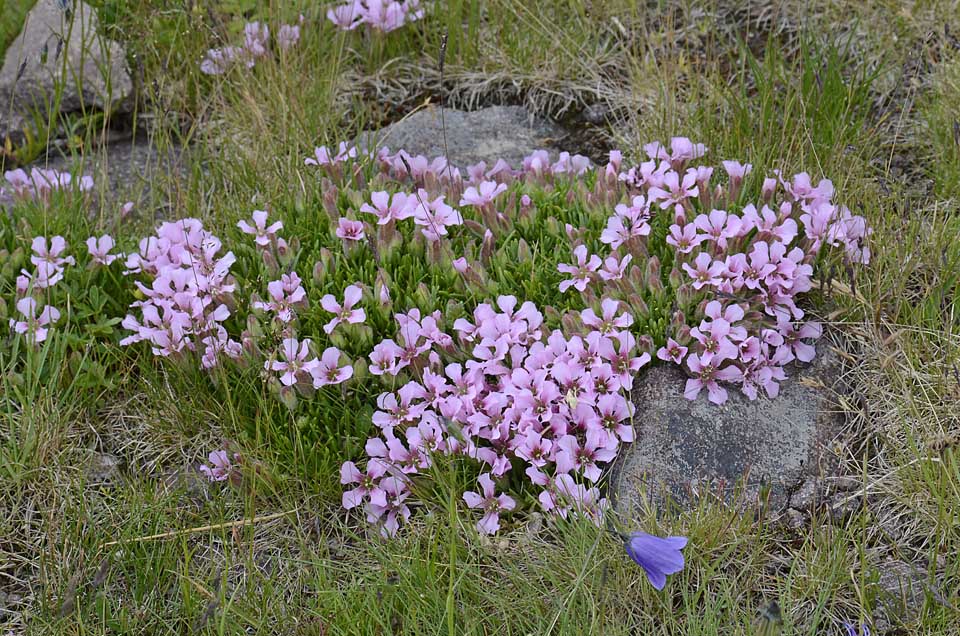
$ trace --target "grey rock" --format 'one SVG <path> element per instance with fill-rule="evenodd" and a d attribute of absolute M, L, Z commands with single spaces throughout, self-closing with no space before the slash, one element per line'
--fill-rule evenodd
<path fill-rule="evenodd" d="M 785 514 L 785 525 L 791 530 L 797 532 L 803 529 L 806 524 L 806 516 L 801 512 L 790 507 Z"/>
<path fill-rule="evenodd" d="M 124 49 L 117 43 L 106 39 L 99 33 L 99 22 L 94 8 L 79 0 L 39 0 L 26 17 L 23 29 L 7 50 L 0 73 L 0 140 L 9 133 L 17 133 L 25 123 L 32 121 L 32 111 L 37 110 L 45 118 L 59 91 L 59 112 L 73 112 L 92 107 L 110 112 L 124 105 L 134 90 L 126 65 Z"/>
<path fill-rule="evenodd" d="M 116 456 L 108 453 L 93 453 L 87 462 L 84 473 L 86 483 L 90 486 L 115 484 L 120 478 L 120 472 L 122 460 Z"/>
<path fill-rule="evenodd" d="M 878 618 L 884 618 L 893 623 L 907 623 L 916 619 L 925 601 L 927 588 L 927 575 L 925 571 L 909 563 L 898 560 L 889 560 L 877 565 L 879 578 L 876 584 Z"/>
<path fill-rule="evenodd" d="M 839 363 L 835 355 L 822 350 L 812 365 L 792 371 L 776 399 L 749 400 L 737 390 L 729 390 L 728 402 L 719 406 L 708 402 L 705 390 L 694 402 L 683 398 L 682 391 L 687 376 L 676 366 L 656 366 L 635 380 L 634 391 L 636 442 L 624 447 L 611 472 L 611 494 L 615 505 L 624 516 L 638 516 L 645 503 L 663 504 L 668 498 L 683 506 L 691 506 L 702 496 L 718 497 L 728 503 L 747 506 L 765 502 L 766 509 L 781 510 L 787 505 L 789 492 L 798 485 L 835 470 L 837 463 L 828 448 L 840 425 L 829 388 L 837 382 Z"/>
<path fill-rule="evenodd" d="M 801 485 L 790 497 L 790 506 L 797 510 L 808 512 L 812 512 L 816 505 L 819 499 L 819 491 L 817 482 L 813 479 L 806 479 Z"/>
<path fill-rule="evenodd" d="M 500 157 L 516 168 L 522 165 L 523 158 L 538 149 L 548 149 L 565 133 L 553 123 L 533 116 L 525 108 L 518 106 L 494 106 L 471 112 L 443 109 L 443 123 L 439 107 L 432 107 L 418 111 L 406 118 L 375 132 L 364 133 L 358 141 L 367 146 L 386 146 L 395 151 L 402 149 L 413 155 L 424 155 L 431 158 L 446 154 L 449 161 L 461 169 L 484 160 L 491 166 Z M 443 128 L 446 132 L 447 152 L 444 151 Z"/>

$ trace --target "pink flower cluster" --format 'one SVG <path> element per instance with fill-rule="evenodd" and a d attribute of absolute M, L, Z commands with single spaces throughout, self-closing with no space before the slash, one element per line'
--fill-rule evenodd
<path fill-rule="evenodd" d="M 23 200 L 35 200 L 47 202 L 54 191 L 69 190 L 74 182 L 72 176 L 68 173 L 50 169 L 32 168 L 28 174 L 23 168 L 5 172 L 4 176 L 10 189 L 0 188 L 0 198 L 11 195 L 14 199 Z M 93 179 L 89 176 L 82 176 L 75 184 L 79 192 L 87 192 L 93 188 Z"/>
<path fill-rule="evenodd" d="M 634 374 L 651 359 L 649 354 L 636 354 L 636 340 L 628 329 L 634 320 L 614 300 L 604 299 L 600 317 L 590 308 L 581 313 L 585 334 L 566 336 L 557 329 L 548 334 L 543 327 L 543 316 L 532 302 L 520 303 L 514 296 L 499 296 L 496 307 L 483 303 L 475 309 L 472 322 L 462 318 L 453 323 L 462 349 L 471 352 L 465 362 L 441 363 L 455 351 L 452 337 L 439 330 L 439 312 L 423 318 L 417 310 L 397 315 L 399 344 L 391 338 L 378 344 L 371 355 L 371 372 L 397 376 L 403 370 L 414 377 L 396 391 L 380 394 L 373 420 L 381 434 L 366 441 L 367 463 L 363 472 L 351 461 L 341 468 L 341 483 L 357 485 L 343 494 L 343 506 L 349 509 L 362 505 L 370 522 L 379 524 L 385 534 L 391 535 L 410 514 L 410 477 L 430 467 L 436 453 L 470 458 L 482 467 L 478 491 L 463 493 L 467 505 L 483 512 L 477 529 L 493 535 L 499 528 L 499 513 L 516 507 L 511 496 L 496 493 L 496 480 L 502 479 L 516 462 L 525 466 L 525 474 L 539 489 L 539 503 L 546 512 L 565 517 L 576 513 L 598 522 L 606 503 L 596 485 L 601 475 L 600 465 L 613 459 L 620 443 L 633 441 L 632 406 L 623 393 L 631 387 Z"/>
<path fill-rule="evenodd" d="M 249 68 L 253 68 L 257 60 L 268 55 L 270 31 L 268 26 L 259 22 L 246 23 L 244 30 L 244 40 L 241 46 L 230 46 L 208 50 L 206 55 L 200 64 L 200 69 L 204 74 L 213 75 L 223 74 L 238 62 Z M 300 27 L 305 19 L 301 15 L 299 23 L 294 25 L 282 24 L 276 34 L 276 45 L 280 51 L 287 51 L 298 43 L 300 36 Z"/>
<path fill-rule="evenodd" d="M 405 23 L 417 21 L 423 17 L 424 11 L 420 4 L 420 0 L 405 0 L 401 2 L 393 0 L 350 0 L 345 3 L 332 8 L 327 11 L 327 18 L 340 29 L 346 31 L 353 30 L 362 25 L 366 25 L 372 30 L 385 33 L 401 28 Z"/>
<path fill-rule="evenodd" d="M 132 303 L 131 308 L 139 309 L 140 319 L 129 313 L 121 324 L 133 334 L 121 340 L 121 346 L 143 341 L 150 342 L 154 355 L 182 357 L 187 352 L 202 351 L 201 363 L 205 369 L 216 366 L 221 355 L 236 359 L 241 355 L 241 345 L 229 337 L 223 323 L 231 314 L 232 297 L 236 284 L 229 270 L 236 259 L 231 251 L 219 256 L 223 244 L 218 238 L 205 230 L 199 220 L 188 218 L 177 221 L 161 223 L 155 235 L 141 240 L 138 251 L 127 256 L 125 274 L 141 274 L 142 280 L 136 280 L 136 287 L 146 299 Z"/>
<path fill-rule="evenodd" d="M 561 292 L 573 288 L 584 293 L 591 283 L 601 280 L 609 284 L 601 293 L 628 300 L 636 288 L 625 276 L 627 259 L 648 259 L 646 245 L 654 219 L 666 213 L 669 227 L 666 243 L 674 252 L 674 268 L 669 277 L 678 284 L 679 297 L 701 296 L 697 311 L 704 319 L 694 328 L 687 326 L 682 312 L 665 335 L 668 343 L 656 353 L 659 359 L 685 365 L 691 376 L 683 394 L 692 400 L 706 387 L 711 402 L 722 403 L 728 396 L 720 381 L 737 384 L 749 399 L 756 399 L 761 389 L 770 397 L 778 395 L 780 381 L 786 378 L 784 366 L 795 360 L 810 362 L 816 350 L 804 341 L 819 338 L 822 329 L 817 322 L 800 323 L 805 313 L 796 305 L 797 296 L 812 289 L 813 262 L 824 245 L 842 248 L 846 258 L 855 263 L 867 263 L 870 249 L 864 244 L 869 232 L 864 219 L 833 203 L 834 188 L 827 179 L 814 186 L 806 172 L 785 181 L 779 174 L 762 182 L 760 209 L 750 202 L 735 212 L 744 181 L 753 168 L 730 160 L 722 163 L 728 178 L 727 185 L 712 185 L 713 167 L 688 167 L 689 162 L 704 155 L 708 149 L 685 138 L 672 138 L 669 148 L 657 142 L 644 147 L 650 160 L 621 172 L 621 155 L 614 151 L 592 197 L 607 200 L 610 193 L 620 196 L 619 184 L 626 184 L 629 203 L 618 203 L 599 239 L 613 250 L 608 256 L 591 255 L 582 243 L 574 248 L 575 262 L 557 267 L 570 277 L 559 284 Z M 643 282 L 649 287 L 662 286 L 658 273 Z M 778 205 L 773 199 L 782 187 L 783 199 Z"/>

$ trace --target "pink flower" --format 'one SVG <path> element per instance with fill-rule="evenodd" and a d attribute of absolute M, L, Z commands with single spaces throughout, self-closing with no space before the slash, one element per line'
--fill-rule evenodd
<path fill-rule="evenodd" d="M 693 287 L 698 290 L 708 285 L 714 286 L 720 283 L 720 277 L 724 270 L 724 264 L 718 261 L 714 261 L 707 253 L 700 253 L 694 261 L 696 268 L 691 267 L 689 264 L 683 262 L 682 267 L 689 276 L 694 279 Z"/>
<path fill-rule="evenodd" d="M 361 212 L 377 215 L 377 225 L 384 225 L 392 221 L 397 221 L 412 217 L 414 213 L 414 209 L 418 203 L 415 196 L 399 192 L 395 193 L 391 199 L 389 194 L 384 191 L 377 191 L 370 194 L 372 205 L 365 203 L 359 208 Z"/>
<path fill-rule="evenodd" d="M 445 203 L 442 195 L 430 202 L 429 193 L 421 188 L 419 192 L 419 200 L 423 202 L 417 204 L 413 217 L 416 224 L 423 227 L 422 234 L 430 241 L 435 241 L 448 234 L 446 227 L 464 224 L 460 212 Z"/>
<path fill-rule="evenodd" d="M 514 509 L 516 505 L 515 501 L 506 494 L 495 495 L 495 486 L 489 473 L 482 473 L 478 479 L 483 495 L 471 491 L 465 492 L 462 497 L 470 508 L 482 508 L 485 514 L 477 524 L 478 531 L 491 535 L 495 534 L 500 528 L 499 515 L 501 510 L 510 511 Z"/>
<path fill-rule="evenodd" d="M 581 446 L 576 437 L 572 435 L 565 435 L 557 443 L 559 449 L 556 454 L 556 465 L 559 472 L 564 473 L 574 470 L 581 472 L 590 480 L 594 482 L 598 481 L 601 475 L 601 470 L 595 462 L 608 462 L 616 457 L 615 447 L 612 448 L 603 429 L 595 426 L 587 429 L 585 443 Z"/>
<path fill-rule="evenodd" d="M 16 304 L 17 310 L 25 319 L 18 321 L 13 318 L 9 318 L 9 326 L 16 333 L 25 335 L 27 341 L 32 344 L 37 344 L 46 340 L 48 333 L 48 327 L 60 319 L 60 312 L 55 308 L 49 305 L 45 306 L 39 315 L 36 314 L 37 302 L 33 297 L 28 296 L 20 299 Z"/>
<path fill-rule="evenodd" d="M 675 247 L 679 253 L 684 254 L 690 253 L 693 249 L 705 240 L 704 236 L 697 234 L 695 225 L 688 223 L 682 227 L 676 224 L 671 225 L 669 229 L 670 233 L 666 238 L 666 243 Z"/>
<path fill-rule="evenodd" d="M 604 298 L 601 303 L 602 309 L 602 319 L 597 316 L 592 308 L 587 308 L 581 312 L 581 320 L 586 326 L 591 327 L 605 334 L 616 330 L 628 328 L 633 322 L 633 318 L 630 314 L 625 312 L 619 316 L 615 316 L 617 310 L 619 306 L 618 301 L 608 298 Z"/>
<path fill-rule="evenodd" d="M 733 183 L 737 183 L 742 182 L 743 179 L 752 172 L 752 164 L 742 164 L 736 161 L 725 161 L 727 160 L 721 162 L 724 169 L 727 173 Z"/>
<path fill-rule="evenodd" d="M 672 206 L 681 206 L 688 198 L 696 198 L 699 194 L 699 190 L 696 184 L 697 176 L 695 171 L 686 173 L 681 180 L 680 175 L 675 171 L 671 170 L 664 175 L 662 187 L 651 187 L 648 192 L 651 201 L 658 201 L 661 208 L 666 209 Z"/>
<path fill-rule="evenodd" d="M 672 137 L 670 144 L 670 152 L 659 142 L 648 143 L 643 146 L 644 150 L 651 159 L 656 159 L 668 161 L 672 163 L 683 162 L 698 158 L 706 154 L 708 149 L 703 143 L 694 143 L 689 139 L 685 137 Z"/>
<path fill-rule="evenodd" d="M 622 259 L 618 259 L 616 255 L 611 255 L 604 260 L 603 269 L 598 272 L 600 277 L 605 281 L 621 280 L 626 273 L 626 270 L 633 257 L 631 254 L 627 254 Z"/>
<path fill-rule="evenodd" d="M 573 278 L 561 282 L 558 289 L 562 292 L 567 291 L 570 287 L 574 287 L 581 292 L 585 291 L 586 287 L 589 283 L 591 274 L 599 269 L 601 265 L 601 261 L 600 257 L 596 255 L 591 255 L 588 260 L 588 254 L 586 246 L 581 245 L 572 250 L 577 262 L 577 265 L 563 264 L 558 264 L 558 271 L 562 273 L 572 274 Z"/>
<path fill-rule="evenodd" d="M 657 352 L 657 356 L 660 360 L 667 361 L 671 361 L 679 365 L 687 354 L 688 348 L 681 345 L 671 338 L 668 338 L 666 345 L 660 348 Z"/>
<path fill-rule="evenodd" d="M 363 22 L 364 8 L 360 0 L 352 0 L 344 4 L 328 9 L 326 15 L 329 20 L 342 30 L 353 30 Z"/>
<path fill-rule="evenodd" d="M 104 235 L 98 238 L 94 237 L 89 237 L 86 242 L 88 252 L 92 257 L 94 262 L 103 265 L 109 265 L 120 256 L 108 254 L 114 248 L 114 241 L 112 237 L 108 235 Z"/>
<path fill-rule="evenodd" d="M 62 269 L 65 264 L 74 265 L 75 261 L 72 256 L 61 257 L 61 254 L 67 249 L 67 244 L 62 236 L 55 236 L 50 240 L 49 245 L 46 237 L 38 236 L 33 239 L 32 244 L 32 248 L 33 254 L 30 259 L 33 264 L 38 266 L 45 263 L 53 266 L 58 269 Z"/>
<path fill-rule="evenodd" d="M 348 219 L 344 217 L 340 217 L 336 232 L 336 236 L 346 241 L 355 242 L 362 241 L 365 237 L 364 230 L 362 222 Z"/>
<path fill-rule="evenodd" d="M 224 481 L 230 478 L 235 469 L 227 450 L 216 450 L 210 452 L 208 458 L 210 465 L 201 465 L 198 470 L 203 474 L 207 476 L 210 481 Z M 233 459 L 239 461 L 240 455 L 235 453 Z"/>
<path fill-rule="evenodd" d="M 282 24 L 277 33 L 277 45 L 281 51 L 287 51 L 298 43 L 300 36 L 299 25 L 292 25 Z"/>
<path fill-rule="evenodd" d="M 318 368 L 319 363 L 315 357 L 308 361 L 310 340 L 306 338 L 301 342 L 294 338 L 283 339 L 281 353 L 283 360 L 269 360 L 264 363 L 265 369 L 281 372 L 280 382 L 286 386 L 292 386 L 300 380 L 297 376 L 303 373 L 312 374 Z"/>
<path fill-rule="evenodd" d="M 313 378 L 313 384 L 314 388 L 320 388 L 327 385 L 336 385 L 344 382 L 353 376 L 353 368 L 349 365 L 338 367 L 341 354 L 340 350 L 335 347 L 328 347 L 323 353 L 318 364 L 309 370 Z"/>
<path fill-rule="evenodd" d="M 384 373 L 395 376 L 402 368 L 406 367 L 409 363 L 402 359 L 403 349 L 391 339 L 387 339 L 375 345 L 370 357 L 371 364 L 369 368 L 372 374 L 377 375 L 383 375 Z"/>
<path fill-rule="evenodd" d="M 362 473 L 352 461 L 345 462 L 340 468 L 340 483 L 344 485 L 353 484 L 359 484 L 356 488 L 344 492 L 342 496 L 342 506 L 346 509 L 351 509 L 362 504 L 365 497 L 371 504 L 386 507 L 387 503 L 385 491 L 380 488 L 377 482 L 387 473 L 387 466 L 381 461 L 377 459 L 372 459 L 367 462 L 366 472 Z"/>
<path fill-rule="evenodd" d="M 332 333 L 335 327 L 342 322 L 350 324 L 364 323 L 366 317 L 364 309 L 352 309 L 361 299 L 363 290 L 357 285 L 349 285 L 344 292 L 344 301 L 342 305 L 338 303 L 333 295 L 327 294 L 321 300 L 322 308 L 336 316 L 323 327 L 326 334 Z"/>
<path fill-rule="evenodd" d="M 712 241 L 722 250 L 726 249 L 728 239 L 737 237 L 741 227 L 740 218 L 725 211 L 714 209 L 707 215 L 700 214 L 694 221 L 695 227 L 706 234 L 706 239 Z"/>
<path fill-rule="evenodd" d="M 279 221 L 267 226 L 266 224 L 268 216 L 267 211 L 261 210 L 254 210 L 252 214 L 253 225 L 244 220 L 238 221 L 237 226 L 246 234 L 254 235 L 256 244 L 263 247 L 268 246 L 278 230 L 283 229 L 283 224 Z"/>
<path fill-rule="evenodd" d="M 507 185 L 493 181 L 481 181 L 477 187 L 471 186 L 466 189 L 460 201 L 459 206 L 470 205 L 477 207 L 481 207 L 491 203 L 496 197 L 507 189 Z"/>
<path fill-rule="evenodd" d="M 703 388 L 707 388 L 710 402 L 720 405 L 727 400 L 727 391 L 718 385 L 717 380 L 736 381 L 742 377 L 741 372 L 735 367 L 729 366 L 720 370 L 714 366 L 714 361 L 702 358 L 696 354 L 691 354 L 687 359 L 687 366 L 696 376 L 687 380 L 684 392 L 684 397 L 690 400 L 695 400 Z"/>

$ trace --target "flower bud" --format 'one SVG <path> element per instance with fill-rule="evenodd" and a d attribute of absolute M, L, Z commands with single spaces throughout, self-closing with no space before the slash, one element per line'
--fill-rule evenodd
<path fill-rule="evenodd" d="M 382 269 L 379 269 L 374 284 L 374 295 L 381 306 L 385 308 L 389 308 L 391 304 L 391 297 L 385 273 Z"/>
<path fill-rule="evenodd" d="M 324 280 L 324 276 L 325 272 L 322 262 L 318 260 L 315 263 L 313 267 L 312 276 L 314 283 L 318 286 L 322 286 Z"/>
<path fill-rule="evenodd" d="M 273 253 L 265 249 L 261 254 L 266 269 L 268 274 L 271 278 L 276 278 L 279 274 L 279 264 Z"/>
<path fill-rule="evenodd" d="M 672 268 L 668 278 L 671 288 L 676 289 L 681 285 L 684 279 L 683 275 L 678 267 Z"/>
<path fill-rule="evenodd" d="M 652 354 L 654 350 L 654 342 L 650 335 L 643 335 L 637 338 L 637 352 L 638 354 L 646 352 Z"/>
<path fill-rule="evenodd" d="M 689 283 L 684 283 L 677 288 L 677 301 L 680 306 L 685 308 L 690 306 L 691 303 L 695 300 L 697 293 Z"/>
<path fill-rule="evenodd" d="M 645 302 L 639 294 L 630 294 L 627 301 L 630 308 L 630 313 L 636 317 L 645 317 L 649 315 L 649 308 Z"/>
<path fill-rule="evenodd" d="M 644 275 L 646 287 L 652 291 L 658 292 L 662 291 L 663 287 L 660 278 L 661 269 L 659 259 L 654 255 L 647 260 Z"/>
<path fill-rule="evenodd" d="M 324 277 L 333 277 L 336 272 L 336 261 L 334 255 L 328 248 L 325 247 L 320 249 L 319 262 L 322 266 Z"/>
<path fill-rule="evenodd" d="M 532 258 L 532 254 L 531 249 L 528 243 L 522 238 L 518 241 L 517 254 L 517 262 L 522 263 L 528 262 Z"/>
<path fill-rule="evenodd" d="M 670 325 L 671 331 L 675 333 L 679 331 L 686 323 L 685 315 L 682 311 L 678 310 L 672 314 Z"/>
<path fill-rule="evenodd" d="M 294 411 L 298 403 L 298 399 L 294 388 L 290 386 L 281 386 L 277 393 L 280 400 L 290 411 Z"/>
<path fill-rule="evenodd" d="M 325 177 L 322 181 L 322 206 L 330 219 L 331 222 L 335 227 L 338 223 L 340 217 L 337 202 L 339 189 Z"/>
<path fill-rule="evenodd" d="M 481 263 L 488 268 L 494 251 L 494 238 L 493 233 L 489 230 L 487 230 L 484 235 L 480 255 Z"/>
<path fill-rule="evenodd" d="M 413 296 L 417 306 L 423 311 L 430 311 L 434 306 L 434 299 L 433 295 L 425 284 L 422 282 L 418 284 Z"/>
<path fill-rule="evenodd" d="M 364 357 L 360 357 L 352 362 L 353 374 L 351 381 L 355 382 L 359 381 L 363 381 L 367 379 L 369 375 L 369 366 L 367 361 Z"/>
<path fill-rule="evenodd" d="M 761 190 L 761 198 L 766 203 L 770 202 L 777 188 L 778 183 L 776 179 L 769 177 L 764 179 Z"/>

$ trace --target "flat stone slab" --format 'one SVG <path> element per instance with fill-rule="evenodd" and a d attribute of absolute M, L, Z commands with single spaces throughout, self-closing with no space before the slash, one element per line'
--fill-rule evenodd
<path fill-rule="evenodd" d="M 80 0 L 39 0 L 26 16 L 22 31 L 7 49 L 0 72 L 0 142 L 7 134 L 16 135 L 25 124 L 31 122 L 34 108 L 45 118 L 59 91 L 59 112 L 73 112 L 92 107 L 109 111 L 118 107 L 132 95 L 133 85 L 126 67 L 125 52 L 118 43 L 105 39 L 99 32 L 99 23 L 95 9 Z"/>
<path fill-rule="evenodd" d="M 769 510 L 785 509 L 792 491 L 836 468 L 830 445 L 841 423 L 830 392 L 839 375 L 839 360 L 821 347 L 812 365 L 790 370 L 777 398 L 749 400 L 737 390 L 728 388 L 729 399 L 720 407 L 708 402 L 705 390 L 694 402 L 684 398 L 682 392 L 687 377 L 678 366 L 656 366 L 635 380 L 634 391 L 636 442 L 624 447 L 611 472 L 611 493 L 616 509 L 628 518 L 641 515 L 645 503 L 661 506 L 669 499 L 684 507 L 694 506 L 701 497 L 720 499 L 728 503 L 749 506 L 764 502 Z"/>
<path fill-rule="evenodd" d="M 416 112 L 404 119 L 375 132 L 366 132 L 361 135 L 360 142 L 370 147 L 374 145 L 389 147 L 393 152 L 403 149 L 412 155 L 423 155 L 430 158 L 448 154 L 448 161 L 461 168 L 484 161 L 490 166 L 498 159 L 504 159 L 516 168 L 522 165 L 522 159 L 537 149 L 547 149 L 565 134 L 563 130 L 549 121 L 535 117 L 521 106 L 494 106 L 471 112 L 443 109 L 443 120 L 438 106 L 432 106 Z M 443 130 L 445 126 L 448 153 L 444 151 Z"/>

